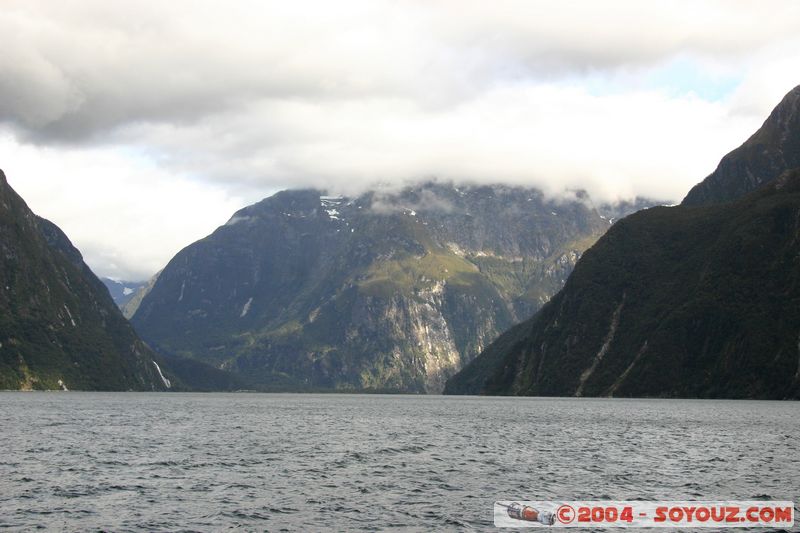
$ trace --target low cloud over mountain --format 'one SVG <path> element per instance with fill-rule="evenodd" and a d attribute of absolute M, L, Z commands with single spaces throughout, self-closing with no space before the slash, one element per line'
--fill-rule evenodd
<path fill-rule="evenodd" d="M 181 247 L 218 226 L 229 212 L 283 188 L 316 187 L 353 195 L 379 183 L 393 186 L 430 177 L 476 183 L 505 183 L 539 187 L 549 195 L 585 188 L 598 201 L 639 196 L 677 199 L 747 133 L 755 128 L 777 98 L 797 83 L 800 6 L 792 2 L 684 2 L 656 5 L 627 1 L 562 5 L 540 2 L 344 2 L 141 2 L 124 4 L 87 0 L 68 3 L 6 1 L 0 20 L 5 45 L 0 64 L 0 159 L 33 206 L 69 230 L 99 273 L 124 278 L 147 278 Z M 135 226 L 136 230 L 123 245 L 109 236 Z M 67 176 L 70 188 L 57 198 L 50 191 Z M 149 202 L 154 186 L 168 189 L 158 202 Z M 101 231 L 89 220 L 109 220 Z"/>

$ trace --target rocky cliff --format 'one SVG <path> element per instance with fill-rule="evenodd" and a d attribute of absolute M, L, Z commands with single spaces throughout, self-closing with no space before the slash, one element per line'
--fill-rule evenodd
<path fill-rule="evenodd" d="M 328 197 L 317 191 L 284 191 L 240 211 L 210 236 L 189 246 L 170 261 L 141 302 L 132 322 L 145 340 L 166 353 L 196 358 L 252 378 L 263 388 L 300 390 L 317 389 L 441 392 L 444 382 L 507 327 L 533 313 L 560 288 L 580 256 L 611 225 L 607 217 L 594 208 L 583 194 L 568 200 L 549 200 L 536 190 L 507 187 L 459 187 L 443 184 L 427 184 L 394 193 L 368 193 L 356 198 Z"/>

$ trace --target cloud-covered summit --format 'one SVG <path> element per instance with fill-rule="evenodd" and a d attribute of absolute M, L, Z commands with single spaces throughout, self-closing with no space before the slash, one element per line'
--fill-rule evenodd
<path fill-rule="evenodd" d="M 137 222 L 136 247 L 153 256 L 140 271 L 154 270 L 175 251 L 173 242 L 168 251 L 144 235 L 171 232 L 185 244 L 226 218 L 221 208 L 256 200 L 282 187 L 317 187 L 352 195 L 376 183 L 393 184 L 434 177 L 447 180 L 535 185 L 552 195 L 580 187 L 601 200 L 645 196 L 677 199 L 712 169 L 718 159 L 752 132 L 800 73 L 800 5 L 791 1 L 751 2 L 649 2 L 433 1 L 200 1 L 140 2 L 7 0 L 0 12 L 0 31 L 4 37 L 0 66 L 0 163 L 35 207 L 64 226 L 79 245 L 118 255 L 121 270 L 135 270 L 133 257 L 91 228 L 89 217 L 102 213 L 122 215 L 117 235 Z M 110 191 L 124 190 L 130 198 L 149 199 L 166 179 L 184 203 L 167 211 L 163 201 L 120 210 L 112 197 L 87 189 L 102 174 Z M 66 176 L 55 169 L 69 169 L 72 185 L 85 201 L 51 201 L 41 193 Z M 92 265 L 106 274 L 128 277 L 131 272 L 116 271 L 104 260 Z M 144 218 L 160 221 L 150 228 Z"/>

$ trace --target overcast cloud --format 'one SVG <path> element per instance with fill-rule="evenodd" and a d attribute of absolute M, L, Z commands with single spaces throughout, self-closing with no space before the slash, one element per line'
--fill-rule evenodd
<path fill-rule="evenodd" d="M 553 195 L 581 187 L 600 200 L 646 196 L 676 201 L 713 169 L 722 155 L 747 139 L 783 95 L 800 81 L 800 2 L 690 2 L 369 1 L 65 1 L 5 0 L 0 6 L 0 29 L 4 42 L 0 62 L 0 166 L 35 211 L 62 226 L 98 274 L 140 280 L 162 267 L 180 248 L 212 231 L 238 208 L 286 187 L 315 186 L 352 194 L 379 182 L 394 185 L 429 177 L 476 182 L 503 182 L 536 186 Z"/>

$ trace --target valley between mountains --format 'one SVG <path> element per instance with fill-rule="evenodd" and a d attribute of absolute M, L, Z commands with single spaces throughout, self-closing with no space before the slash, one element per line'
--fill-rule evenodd
<path fill-rule="evenodd" d="M 535 188 L 428 181 L 393 190 L 375 189 L 353 197 L 334 196 L 319 190 L 285 190 L 242 209 L 209 236 L 185 247 L 150 281 L 134 283 L 97 279 L 61 229 L 32 213 L 3 176 L 0 180 L 0 246 L 3 264 L 0 273 L 0 387 L 8 389 L 326 391 L 525 395 L 753 398 L 798 398 L 800 391 L 800 137 L 800 87 L 789 92 L 750 140 L 724 157 L 715 171 L 690 191 L 681 206 L 665 207 L 646 199 L 602 205 L 580 190 L 551 199 Z"/>

